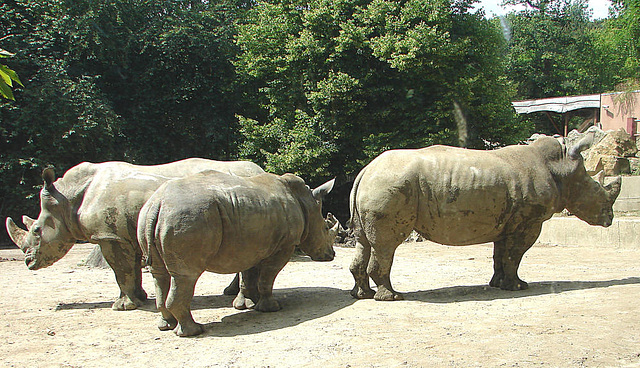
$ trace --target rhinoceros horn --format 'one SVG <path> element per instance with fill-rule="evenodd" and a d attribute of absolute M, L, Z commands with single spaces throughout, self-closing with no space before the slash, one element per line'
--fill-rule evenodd
<path fill-rule="evenodd" d="M 579 158 L 582 151 L 587 149 L 593 144 L 594 138 L 594 133 L 588 133 L 575 145 L 569 148 L 568 154 L 570 158 L 575 160 Z"/>
<path fill-rule="evenodd" d="M 17 226 L 11 218 L 7 217 L 6 221 L 6 225 L 7 231 L 9 235 L 12 240 L 21 250 L 25 251 L 25 243 L 26 245 L 25 239 L 27 235 L 27 231 Z"/>
<path fill-rule="evenodd" d="M 329 229 L 329 234 L 332 239 L 335 239 L 337 236 L 339 232 L 340 228 L 340 223 L 338 222 L 336 222 L 334 226 Z"/>
<path fill-rule="evenodd" d="M 621 181 L 622 181 L 620 176 L 618 176 L 618 177 L 604 187 L 604 188 L 607 192 L 608 195 L 611 202 L 612 203 L 615 201 L 619 194 L 621 190 Z"/>

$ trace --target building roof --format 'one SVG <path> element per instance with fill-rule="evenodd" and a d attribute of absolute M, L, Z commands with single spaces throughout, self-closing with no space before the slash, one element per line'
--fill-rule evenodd
<path fill-rule="evenodd" d="M 600 108 L 600 94 L 596 94 L 592 95 L 572 96 L 520 101 L 511 102 L 517 113 L 521 114 L 537 112 L 549 112 L 564 113 L 570 111 L 587 108 Z"/>

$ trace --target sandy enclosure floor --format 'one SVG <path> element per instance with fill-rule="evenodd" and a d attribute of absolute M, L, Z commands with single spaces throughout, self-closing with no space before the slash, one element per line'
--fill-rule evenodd
<path fill-rule="evenodd" d="M 395 288 L 405 294 L 406 301 L 384 302 L 352 299 L 349 293 L 354 281 L 348 270 L 355 249 L 337 248 L 337 258 L 331 263 L 315 263 L 304 257 L 295 257 L 277 277 L 274 293 L 284 308 L 275 314 L 231 309 L 232 297 L 220 295 L 233 275 L 204 274 L 199 281 L 193 302 L 194 318 L 205 325 L 206 333 L 196 338 L 179 338 L 172 333 L 158 331 L 152 276 L 148 273 L 143 274 L 143 284 L 151 298 L 142 309 L 126 312 L 111 311 L 110 306 L 118 291 L 112 270 L 90 269 L 80 265 L 90 252 L 92 245 L 77 245 L 61 261 L 46 269 L 31 272 L 24 266 L 22 253 L 16 248 L 0 250 L 3 291 L 0 301 L 0 366 L 15 367 L 462 367 L 639 367 L 640 361 L 640 249 L 565 247 L 536 245 L 525 255 L 519 276 L 530 283 L 530 290 L 517 292 L 501 291 L 486 286 L 492 274 L 491 246 L 450 247 L 424 242 L 404 244 L 397 252 L 392 277 Z"/>

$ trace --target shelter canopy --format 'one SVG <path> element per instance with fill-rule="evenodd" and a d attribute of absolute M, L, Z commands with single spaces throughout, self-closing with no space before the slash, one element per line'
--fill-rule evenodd
<path fill-rule="evenodd" d="M 518 114 L 526 114 L 536 112 L 553 112 L 563 114 L 570 111 L 588 108 L 600 108 L 600 94 L 593 95 L 571 96 L 520 101 L 512 102 L 512 104 Z"/>

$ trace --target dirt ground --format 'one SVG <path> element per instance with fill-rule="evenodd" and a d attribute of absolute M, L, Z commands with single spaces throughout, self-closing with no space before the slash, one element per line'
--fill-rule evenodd
<path fill-rule="evenodd" d="M 199 281 L 193 303 L 194 317 L 207 328 L 203 336 L 180 339 L 172 333 L 157 330 L 152 276 L 148 273 L 143 274 L 143 284 L 151 298 L 142 309 L 126 312 L 112 311 L 110 306 L 118 291 L 111 269 L 90 269 L 81 265 L 90 252 L 92 244 L 77 245 L 61 261 L 46 269 L 29 272 L 18 249 L 0 249 L 0 272 L 3 292 L 0 301 L 0 366 L 15 367 L 454 367 L 640 367 L 640 249 L 592 248 L 536 245 L 525 255 L 519 276 L 530 283 L 530 290 L 518 292 L 501 291 L 486 286 L 492 274 L 491 246 L 450 247 L 422 242 L 405 244 L 398 249 L 392 274 L 395 289 L 404 293 L 406 300 L 391 302 L 352 299 L 349 293 L 354 280 L 347 269 L 355 249 L 337 248 L 337 258 L 331 263 L 315 263 L 304 257 L 294 258 L 277 277 L 274 293 L 284 308 L 276 314 L 234 310 L 231 306 L 232 297 L 221 295 L 232 275 L 205 274 Z"/>

